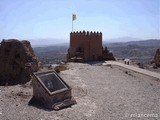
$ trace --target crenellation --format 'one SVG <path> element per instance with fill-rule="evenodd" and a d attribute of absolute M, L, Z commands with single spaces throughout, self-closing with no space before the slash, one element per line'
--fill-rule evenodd
<path fill-rule="evenodd" d="M 102 33 L 101 32 L 91 31 L 92 32 L 86 31 L 81 31 L 77 32 L 79 31 L 74 32 L 76 31 L 70 33 L 71 36 L 85 36 L 83 35 L 88 36 L 102 36 Z"/>
<path fill-rule="evenodd" d="M 87 31 L 87 35 L 89 35 L 89 31 Z"/>
<path fill-rule="evenodd" d="M 95 36 L 97 36 L 99 34 L 96 34 L 95 30 L 93 34 Z"/>
<path fill-rule="evenodd" d="M 83 35 L 86 35 L 87 34 L 84 30 L 83 33 Z"/>

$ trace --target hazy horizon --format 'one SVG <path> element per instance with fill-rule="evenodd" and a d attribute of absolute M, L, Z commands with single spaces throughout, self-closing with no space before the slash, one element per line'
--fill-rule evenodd
<path fill-rule="evenodd" d="M 56 45 L 60 46 L 58 45 L 64 45 L 69 44 L 70 40 L 68 39 L 69 40 L 65 39 L 49 38 L 41 38 L 37 39 L 19 39 L 17 40 L 23 41 L 21 40 L 26 40 L 30 41 L 31 45 L 34 47 L 49 46 Z M 149 39 L 144 39 L 134 38 L 127 36 L 125 37 L 114 38 L 102 39 L 103 44 L 104 43 L 119 43 L 137 41 L 142 41 L 155 40 L 159 40 L 160 42 L 160 39 L 151 38 Z M 8 38 L 11 39 L 16 39 L 18 38 Z M 1 40 L 0 41 L 1 42 L 3 39 Z M 4 39 L 6 40 L 7 40 L 9 39 Z"/>
<path fill-rule="evenodd" d="M 54 39 L 50 38 L 48 39 L 34 39 L 30 40 L 29 38 L 29 40 L 33 47 L 47 46 L 58 45 L 58 46 L 61 45 L 67 45 L 68 43 L 68 46 L 70 41 L 69 40 L 63 41 L 59 41 L 59 39 L 52 38 Z M 141 41 L 152 40 L 150 39 L 142 39 L 127 37 L 121 37 L 123 38 L 118 38 L 104 39 L 101 41 L 104 43 L 118 43 L 125 42 L 123 43 L 128 42 L 137 41 Z M 152 39 L 155 40 L 160 40 L 160 39 Z"/>

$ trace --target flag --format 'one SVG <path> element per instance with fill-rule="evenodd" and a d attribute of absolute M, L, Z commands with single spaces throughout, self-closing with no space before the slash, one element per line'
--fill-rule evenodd
<path fill-rule="evenodd" d="M 72 17 L 72 21 L 76 20 L 76 14 L 73 14 Z"/>

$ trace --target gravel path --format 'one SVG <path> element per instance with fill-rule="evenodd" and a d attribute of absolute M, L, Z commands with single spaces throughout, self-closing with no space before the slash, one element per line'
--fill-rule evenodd
<path fill-rule="evenodd" d="M 160 79 L 160 74 L 158 73 L 143 69 L 129 65 L 126 65 L 126 64 L 115 61 L 105 61 L 107 62 L 102 65 L 116 65 L 129 69 L 140 73 L 146 75 Z"/>
<path fill-rule="evenodd" d="M 72 88 L 73 95 L 77 102 L 77 104 L 69 108 L 58 111 L 49 111 L 42 109 L 37 108 L 27 105 L 32 95 L 32 89 L 29 87 L 25 87 L 20 85 L 4 87 L 5 86 L 0 86 L 0 120 L 160 120 L 160 80 L 134 72 L 127 69 L 116 66 L 105 66 L 98 64 L 91 64 L 70 63 L 67 65 L 69 69 L 64 71 L 59 74 Z"/>

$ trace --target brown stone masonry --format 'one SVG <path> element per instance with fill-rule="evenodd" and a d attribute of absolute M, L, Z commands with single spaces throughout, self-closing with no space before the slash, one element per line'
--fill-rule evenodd
<path fill-rule="evenodd" d="M 88 32 L 82 31 L 84 32 L 79 31 L 81 32 L 76 32 L 70 33 L 70 48 L 68 50 L 68 61 L 71 61 L 77 59 L 77 60 L 79 59 L 83 61 L 87 61 L 98 60 L 102 57 L 102 53 L 103 49 L 102 44 L 102 33 L 96 32 Z"/>

